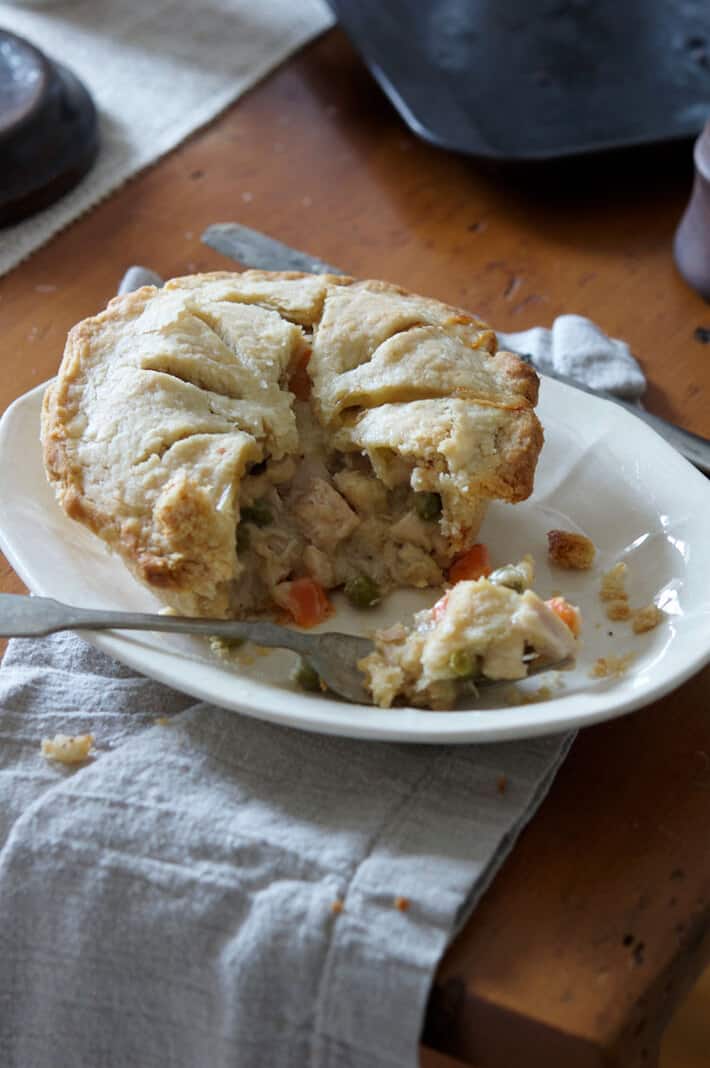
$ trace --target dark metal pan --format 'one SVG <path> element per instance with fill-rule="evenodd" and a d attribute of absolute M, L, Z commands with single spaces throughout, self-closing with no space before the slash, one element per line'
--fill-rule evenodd
<path fill-rule="evenodd" d="M 330 0 L 330 5 L 382 88 L 413 131 L 436 145 L 492 161 L 516 163 L 555 160 L 625 148 L 686 139 L 697 134 L 710 113 L 710 0 Z"/>

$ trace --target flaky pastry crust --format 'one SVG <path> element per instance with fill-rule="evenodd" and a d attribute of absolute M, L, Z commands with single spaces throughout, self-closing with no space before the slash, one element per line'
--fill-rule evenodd
<path fill-rule="evenodd" d="M 46 471 L 61 506 L 122 556 L 135 575 L 183 612 L 224 615 L 242 612 L 233 592 L 245 569 L 235 539 L 247 481 L 258 467 L 318 455 L 329 457 L 331 488 L 338 486 L 336 454 L 354 469 L 362 462 L 386 494 L 401 494 L 401 487 L 441 495 L 443 514 L 436 567 L 419 584 L 433 583 L 449 557 L 472 542 L 489 499 L 521 501 L 530 494 L 543 435 L 534 411 L 539 381 L 531 368 L 510 353 L 498 352 L 495 335 L 484 323 L 463 311 L 383 282 L 289 272 L 244 271 L 202 274 L 173 279 L 161 290 L 149 286 L 111 301 L 103 312 L 78 324 L 70 333 L 57 378 L 45 393 L 41 430 Z M 359 522 L 361 544 L 366 523 L 357 506 L 357 478 L 348 472 L 341 479 L 354 520 L 344 523 L 349 538 Z M 307 372 L 310 399 L 297 401 L 290 389 L 295 371 Z M 306 494 L 292 509 L 298 520 Z M 323 548 L 315 538 L 311 558 Z M 305 518 L 299 537 L 308 537 Z"/>

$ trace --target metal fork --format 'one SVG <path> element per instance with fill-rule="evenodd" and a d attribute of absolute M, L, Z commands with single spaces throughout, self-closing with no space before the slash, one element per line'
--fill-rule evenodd
<path fill-rule="evenodd" d="M 364 677 L 357 667 L 357 662 L 374 650 L 373 642 L 365 638 L 338 633 L 308 633 L 264 621 L 218 620 L 155 614 L 86 609 L 67 605 L 51 598 L 0 594 L 0 637 L 40 637 L 64 630 L 98 630 L 117 629 L 157 631 L 233 639 L 245 639 L 262 646 L 288 649 L 303 656 L 318 673 L 328 689 L 351 702 L 372 704 L 372 697 L 364 687 Z"/>
<path fill-rule="evenodd" d="M 70 606 L 51 598 L 6 594 L 0 594 L 0 637 L 42 637 L 60 631 L 123 629 L 155 631 L 248 640 L 260 646 L 282 648 L 298 653 L 308 661 L 318 673 L 327 689 L 348 701 L 363 704 L 373 704 L 372 697 L 364 685 L 364 676 L 357 666 L 358 662 L 374 650 L 374 643 L 366 638 L 334 632 L 308 633 L 264 621 L 217 620 L 156 614 L 98 610 Z M 553 663 L 539 658 L 528 663 L 528 676 L 564 666 L 568 661 Z M 475 685 L 485 685 L 512 681 L 475 678 Z"/>

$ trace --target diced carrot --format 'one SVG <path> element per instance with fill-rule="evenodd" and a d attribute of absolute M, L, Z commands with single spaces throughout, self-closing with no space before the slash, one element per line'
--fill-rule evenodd
<path fill-rule="evenodd" d="M 311 350 L 306 348 L 298 357 L 289 378 L 289 389 L 300 401 L 306 401 L 310 398 L 312 382 L 307 370 L 311 354 Z"/>
<path fill-rule="evenodd" d="M 476 543 L 468 550 L 456 558 L 448 570 L 448 580 L 454 584 L 463 580 L 475 580 L 489 575 L 492 570 L 487 546 L 481 543 Z"/>
<path fill-rule="evenodd" d="M 580 616 L 579 609 L 568 602 L 561 596 L 557 596 L 550 599 L 545 602 L 548 607 L 565 623 L 576 638 L 580 634 Z"/>
<path fill-rule="evenodd" d="M 290 583 L 286 599 L 285 606 L 299 626 L 308 628 L 322 622 L 332 614 L 333 608 L 324 589 L 319 583 L 307 577 L 297 579 Z"/>

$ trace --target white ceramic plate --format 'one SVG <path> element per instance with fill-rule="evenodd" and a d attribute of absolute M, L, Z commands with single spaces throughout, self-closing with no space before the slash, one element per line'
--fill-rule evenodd
<path fill-rule="evenodd" d="M 560 731 L 611 718 L 650 702 L 684 681 L 710 659 L 710 484 L 646 425 L 617 406 L 545 378 L 538 410 L 547 434 L 532 499 L 519 505 L 492 504 L 481 533 L 497 566 L 532 552 L 537 566 L 536 588 L 544 597 L 560 590 L 584 612 L 583 643 L 576 670 L 565 673 L 549 699 L 511 706 L 509 686 L 487 689 L 475 707 L 449 712 L 364 707 L 299 692 L 289 680 L 293 654 L 247 650 L 233 666 L 214 659 L 203 640 L 152 634 L 107 633 L 90 638 L 94 645 L 138 671 L 205 700 L 250 715 L 312 731 L 357 737 L 422 742 L 487 742 Z M 61 512 L 44 477 L 38 433 L 43 386 L 18 399 L 0 421 L 0 546 L 31 591 L 86 607 L 156 611 L 160 602 L 129 575 L 118 557 L 110 555 L 101 542 Z M 631 604 L 638 607 L 654 600 L 665 610 L 666 620 L 650 634 L 635 636 L 628 623 L 609 623 L 598 597 L 600 573 L 619 559 L 629 563 Z M 365 633 L 433 602 L 436 592 L 395 594 L 373 612 L 357 613 L 340 600 L 331 629 Z M 592 538 L 599 550 L 594 572 L 569 572 L 551 569 L 546 562 L 546 530 L 553 528 L 581 530 Z M 634 654 L 633 666 L 620 678 L 597 680 L 588 675 L 597 656 Z M 547 677 L 539 676 L 515 687 L 518 692 L 537 692 Z"/>

